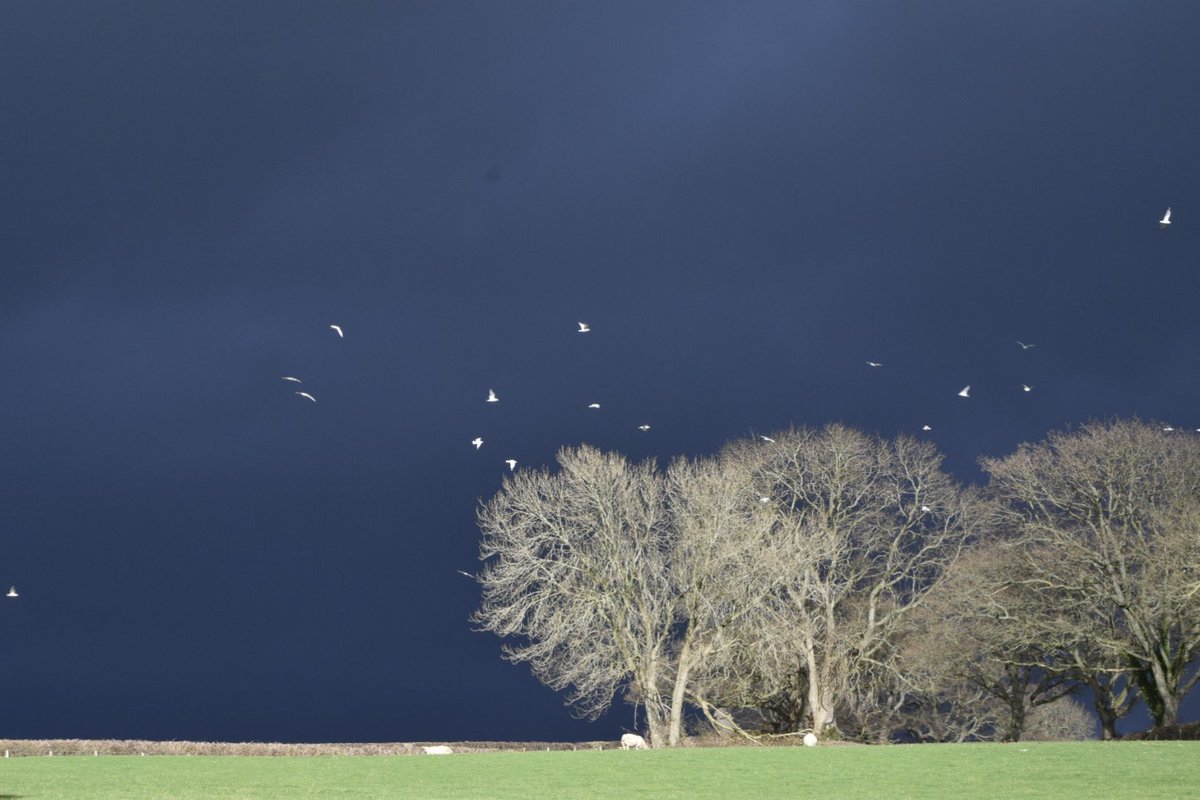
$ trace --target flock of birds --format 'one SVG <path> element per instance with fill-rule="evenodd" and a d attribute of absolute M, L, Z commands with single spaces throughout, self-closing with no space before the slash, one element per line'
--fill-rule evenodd
<path fill-rule="evenodd" d="M 971 385 L 968 384 L 958 391 L 957 396 L 965 398 L 970 398 Z M 1018 340 L 1016 343 L 1024 350 L 1028 350 L 1037 346 L 1036 344 L 1027 344 Z M 868 361 L 866 363 L 869 367 L 878 368 L 884 365 L 880 362 Z M 1033 386 L 1026 384 L 1022 384 L 1022 388 L 1024 392 L 1032 392 Z M 927 424 L 922 426 L 922 431 L 932 431 L 932 427 Z M 764 436 L 759 437 L 770 442 L 774 440 Z"/>
<path fill-rule="evenodd" d="M 1171 210 L 1169 206 L 1158 223 L 1159 230 L 1165 230 L 1171 223 Z M 295 395 L 313 403 L 317 403 L 317 399 L 311 392 L 296 390 Z M 495 389 L 488 389 L 485 403 L 499 403 L 500 399 Z M 341 325 L 331 324 L 329 329 L 340 338 L 347 338 Z M 477 435 L 469 443 L 479 451 L 484 444 L 484 437 Z M 958 391 L 958 397 L 971 398 L 971 385 L 968 384 Z M 592 326 L 582 322 L 578 324 L 577 333 L 592 333 Z M 300 384 L 305 383 L 293 375 L 283 375 L 282 379 L 288 383 Z M 504 462 L 512 472 L 517 469 L 517 462 L 515 458 L 505 458 Z M 1019 338 L 1016 342 L 1023 351 L 1036 348 L 1037 344 L 1021 342 Z M 883 361 L 867 361 L 866 366 L 873 368 L 883 368 Z M 643 433 L 649 431 L 650 427 L 646 422 L 636 428 Z M 1029 384 L 1021 384 L 1021 391 L 1032 392 L 1034 387 Z M 17 597 L 17 589 L 14 587 L 8 591 L 8 597 Z M 773 444 L 774 439 L 760 434 L 758 438 Z M 600 409 L 600 403 L 588 403 L 588 409 Z M 462 570 L 455 570 L 463 576 L 474 579 L 473 575 Z M 926 432 L 932 431 L 932 426 L 924 425 L 921 429 Z M 1166 426 L 1162 430 L 1168 432 L 1174 431 L 1175 427 Z M 1196 428 L 1196 432 L 1200 432 L 1200 428 Z"/>
<path fill-rule="evenodd" d="M 494 389 L 489 388 L 485 402 L 490 403 L 496 403 L 500 401 Z M 591 332 L 591 328 L 589 324 L 585 322 L 579 321 L 577 333 L 584 334 Z M 477 450 L 481 449 L 484 444 L 484 440 L 482 436 L 477 436 L 469 442 Z M 506 459 L 504 463 L 507 465 L 510 471 L 514 471 L 518 462 L 514 459 Z M 593 402 L 587 405 L 587 409 L 596 410 L 601 408 L 600 403 Z M 638 426 L 638 430 L 645 432 L 651 429 L 650 425 L 644 423 Z"/>
<path fill-rule="evenodd" d="M 1158 221 L 1159 230 L 1165 230 L 1171 223 L 1171 210 L 1169 206 Z M 499 403 L 500 399 L 495 389 L 487 389 L 486 403 Z M 317 399 L 309 392 L 297 390 L 294 394 L 316 404 Z M 340 338 L 347 338 L 341 325 L 331 324 L 330 329 Z M 971 385 L 968 384 L 958 391 L 959 397 L 971 398 Z M 283 380 L 289 383 L 301 384 L 305 382 L 292 375 L 283 375 Z M 517 468 L 516 458 L 506 458 L 504 462 L 511 472 Z M 476 437 L 469 442 L 478 450 L 484 445 L 484 438 Z M 577 333 L 592 333 L 592 326 L 581 322 Z M 1029 350 L 1038 346 L 1017 340 L 1022 350 Z M 867 361 L 866 366 L 876 368 L 884 366 L 882 361 Z M 646 422 L 636 428 L 643 433 L 649 431 L 650 427 Z M 1034 387 L 1029 384 L 1021 384 L 1021 391 L 1032 392 Z M 588 403 L 588 409 L 600 409 L 600 403 Z M 932 431 L 932 427 L 924 424 L 921 431 Z M 12 590 L 7 596 L 16 597 L 16 590 Z M 1171 426 L 1165 426 L 1164 431 L 1175 431 Z M 775 441 L 769 437 L 759 437 L 767 441 Z M 1196 428 L 1196 432 L 1200 432 L 1200 428 Z"/>
<path fill-rule="evenodd" d="M 1171 223 L 1171 208 L 1168 207 L 1159 223 L 1160 230 L 1166 230 Z M 971 385 L 967 384 L 957 394 L 960 398 L 970 398 Z M 1027 343 L 1017 340 L 1017 344 L 1026 351 L 1038 345 L 1031 343 Z M 881 368 L 884 363 L 867 360 L 866 364 L 872 368 Z M 1033 391 L 1033 386 L 1026 384 L 1022 384 L 1022 390 L 1027 393 Z M 1164 426 L 1163 431 L 1170 432 L 1175 430 L 1172 426 Z M 921 428 L 926 432 L 931 431 L 932 427 L 927 424 Z M 774 441 L 768 437 L 762 436 L 761 438 L 767 441 Z M 1200 427 L 1195 430 L 1200 433 Z"/>
<path fill-rule="evenodd" d="M 295 389 L 294 394 L 313 403 L 317 402 L 315 396 L 309 392 Z M 499 403 L 500 399 L 494 389 L 489 388 L 485 402 L 490 403 Z M 344 338 L 344 330 L 339 324 L 330 324 L 329 328 L 340 338 Z M 298 377 L 290 375 L 280 376 L 283 381 L 302 385 L 303 381 Z M 477 450 L 481 449 L 484 444 L 483 436 L 477 436 L 469 442 Z M 583 334 L 591 332 L 591 328 L 589 324 L 579 321 L 577 333 Z M 518 462 L 514 459 L 507 459 L 503 462 L 508 466 L 510 471 L 514 471 Z M 638 426 L 638 430 L 645 432 L 651 429 L 650 425 L 644 423 Z M 586 408 L 596 410 L 601 408 L 600 403 L 590 403 Z"/>
<path fill-rule="evenodd" d="M 316 399 L 311 393 L 304 391 L 295 391 L 294 394 L 315 403 Z M 340 338 L 344 338 L 344 333 L 342 327 L 336 324 L 332 324 L 328 327 Z M 298 384 L 303 384 L 302 380 L 294 376 L 282 376 L 282 380 L 286 382 L 292 382 Z"/>
<path fill-rule="evenodd" d="M 1160 230 L 1166 230 L 1171 224 L 1171 210 L 1169 206 L 1159 222 Z M 316 403 L 317 399 L 311 392 L 295 389 L 294 394 L 303 399 Z M 488 388 L 485 403 L 499 403 L 500 399 L 494 389 Z M 341 339 L 345 336 L 343 328 L 337 324 L 330 324 L 329 329 Z M 302 385 L 303 381 L 296 376 L 286 375 L 281 378 L 284 382 Z M 477 450 L 481 449 L 485 442 L 482 436 L 477 436 L 469 442 Z M 577 333 L 584 334 L 591 332 L 589 323 L 579 321 Z M 958 397 L 970 398 L 971 385 L 967 385 L 957 392 Z M 504 461 L 510 471 L 515 471 L 518 461 L 510 458 Z M 1018 340 L 1017 344 L 1026 351 L 1038 345 L 1024 342 Z M 19 595 L 14 585 L 5 595 L 9 598 L 17 598 Z M 871 368 L 883 368 L 883 363 L 869 360 L 865 363 Z M 643 432 L 650 431 L 651 425 L 643 423 L 636 428 Z M 591 403 L 586 407 L 596 411 L 601 407 L 599 403 Z M 1033 390 L 1032 385 L 1022 384 L 1022 390 L 1027 393 Z M 760 439 L 769 442 L 775 441 L 770 437 L 761 434 Z M 932 431 L 932 427 L 926 423 L 921 430 L 926 432 Z M 1170 432 L 1175 430 L 1172 426 L 1164 426 L 1163 431 Z M 458 570 L 464 576 L 475 578 L 468 573 Z M 1200 433 L 1200 427 L 1195 430 Z"/>

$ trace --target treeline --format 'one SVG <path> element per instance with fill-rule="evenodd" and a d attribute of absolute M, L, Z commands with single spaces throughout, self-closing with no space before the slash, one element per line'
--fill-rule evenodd
<path fill-rule="evenodd" d="M 473 622 L 503 638 L 505 658 L 524 664 L 584 716 L 599 716 L 618 696 L 640 707 L 653 746 L 677 746 L 687 713 L 703 714 L 720 729 L 735 727 L 726 709 L 754 709 L 771 732 L 805 730 L 866 740 L 1018 740 L 1081 686 L 1087 686 L 1106 738 L 1117 737 L 1116 722 L 1142 701 L 1158 727 L 1177 723 L 1181 701 L 1200 678 L 1200 438 L 1134 421 L 1088 424 L 1021 447 L 1007 458 L 980 460 L 989 480 L 983 488 L 962 485 L 946 472 L 936 446 L 904 435 L 889 441 L 835 424 L 731 442 L 713 458 L 677 459 L 665 469 L 586 446 L 560 451 L 557 470 L 522 470 L 506 478 L 501 490 L 480 508 L 483 599 Z"/>

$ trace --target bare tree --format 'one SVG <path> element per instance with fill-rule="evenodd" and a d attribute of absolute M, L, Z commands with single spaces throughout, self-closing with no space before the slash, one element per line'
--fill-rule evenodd
<path fill-rule="evenodd" d="M 820 431 L 797 429 L 773 435 L 774 441 L 742 441 L 727 447 L 725 458 L 745 461 L 754 477 L 755 492 L 774 518 L 770 542 L 762 557 L 760 580 L 772 590 L 740 620 L 739 637 L 756 661 L 761 694 L 778 696 L 787 687 L 803 687 L 811 726 L 818 736 L 836 724 L 834 711 L 854 698 L 853 686 L 889 670 L 893 642 L 900 625 L 959 554 L 980 514 L 972 512 L 977 500 L 941 469 L 941 457 L 932 445 L 904 437 L 889 442 L 834 424 Z"/>
<path fill-rule="evenodd" d="M 911 652 L 906 652 L 903 700 L 897 705 L 893 726 L 911 738 L 923 742 L 949 742 L 984 741 L 994 739 L 1003 726 L 1008 710 L 996 696 L 978 683 L 967 680 L 957 668 L 957 652 L 946 652 L 940 639 L 923 639 L 910 643 Z"/>
<path fill-rule="evenodd" d="M 559 472 L 525 470 L 507 477 L 500 492 L 480 508 L 483 599 L 472 620 L 481 628 L 508 640 L 504 654 L 510 661 L 528 663 L 536 676 L 551 688 L 568 691 L 568 700 L 581 714 L 594 718 L 608 708 L 619 689 L 631 690 L 644 703 L 651 743 L 660 747 L 664 741 L 667 703 L 659 691 L 668 670 L 674 601 L 668 557 L 670 541 L 663 480 L 652 462 L 631 465 L 625 458 L 586 447 L 559 451 Z"/>
<path fill-rule="evenodd" d="M 1200 553 L 1200 443 L 1193 437 L 1170 435 L 1157 427 L 1134 420 L 1087 424 L 1077 431 L 1052 433 L 1041 443 L 1023 446 L 1006 458 L 981 460 L 1012 533 L 1011 552 L 1021 563 L 1021 578 L 1011 586 L 1034 599 L 1027 604 L 1043 611 L 1026 615 L 1022 621 L 1030 636 L 1041 636 L 1072 653 L 1081 674 L 1126 672 L 1137 686 L 1157 726 L 1177 723 L 1180 703 L 1200 677 L 1194 666 L 1200 647 L 1200 591 L 1195 590 Z"/>
<path fill-rule="evenodd" d="M 735 634 L 737 624 L 771 588 L 761 579 L 762 563 L 772 527 L 770 515 L 765 513 L 753 492 L 750 475 L 744 464 L 735 459 L 678 460 L 668 470 L 666 482 L 671 524 L 670 575 L 674 604 L 672 652 L 674 671 L 670 705 L 668 743 L 672 748 L 680 742 L 685 701 L 694 700 L 703 707 L 703 690 L 696 687 L 705 663 L 742 648 Z"/>
<path fill-rule="evenodd" d="M 1074 607 L 1069 601 L 1056 608 L 1023 615 L 1019 621 L 1033 619 L 1032 633 L 1046 643 L 1051 633 L 1057 640 L 1053 647 L 1044 646 L 1043 650 L 1051 653 L 1061 669 L 1065 669 L 1073 679 L 1089 688 L 1093 707 L 1099 719 L 1103 738 L 1109 740 L 1118 739 L 1117 722 L 1131 712 L 1139 698 L 1135 676 L 1136 670 L 1126 658 L 1120 658 L 1111 649 L 1096 642 L 1090 633 L 1100 621 L 1090 616 L 1080 619 L 1068 618 L 1061 613 L 1062 607 Z M 1047 591 L 1035 592 L 1024 591 L 1025 596 L 1033 595 L 1044 600 L 1052 599 L 1055 593 Z M 1106 633 L 1105 639 L 1113 639 L 1111 630 Z"/>
<path fill-rule="evenodd" d="M 1065 697 L 1057 701 L 1035 707 L 1027 723 L 1027 739 L 1035 741 L 1077 741 L 1095 738 L 1096 719 L 1080 701 L 1070 697 Z"/>
<path fill-rule="evenodd" d="M 481 509 L 484 601 L 474 618 L 481 628 L 516 641 L 505 646 L 508 659 L 530 664 L 538 678 L 556 690 L 569 690 L 568 701 L 589 717 L 602 713 L 622 687 L 629 698 L 644 706 L 652 746 L 678 746 L 687 702 L 701 702 L 692 688 L 706 661 L 738 646 L 732 627 L 769 587 L 760 579 L 762 556 L 771 527 L 742 464 L 711 459 L 674 461 L 664 478 L 650 462 L 632 466 L 623 458 L 584 447 L 559 453 L 559 473 L 521 471 L 507 479 L 501 491 Z"/>
<path fill-rule="evenodd" d="M 972 548 L 951 568 L 910 621 L 912 631 L 906 640 L 903 669 L 909 685 L 917 696 L 924 699 L 926 717 L 945 709 L 953 721 L 949 728 L 970 732 L 970 738 L 1018 741 L 1023 737 L 1030 714 L 1039 706 L 1055 702 L 1074 689 L 1075 683 L 1068 669 L 1056 662 L 1054 643 L 1038 641 L 1022 623 L 1028 612 L 1021 604 L 1026 595 L 1011 589 L 1013 564 L 1010 551 L 990 541 Z"/>
<path fill-rule="evenodd" d="M 981 629 L 991 631 L 989 648 L 1006 662 L 1034 670 L 1041 680 L 1069 686 L 1069 680 L 1088 686 L 1106 739 L 1117 738 L 1116 722 L 1130 712 L 1138 697 L 1128 662 L 1099 647 L 1094 638 L 1096 622 L 1093 612 L 1076 603 L 1060 589 L 1041 584 L 1032 592 L 1037 579 L 1026 567 L 1055 557 L 1054 552 L 1034 546 L 996 525 L 993 540 L 960 563 L 960 574 L 950 585 L 967 582 L 958 592 L 974 602 L 949 609 L 951 615 L 976 614 Z M 1054 695 L 1032 690 L 1028 699 L 1055 699 Z"/>

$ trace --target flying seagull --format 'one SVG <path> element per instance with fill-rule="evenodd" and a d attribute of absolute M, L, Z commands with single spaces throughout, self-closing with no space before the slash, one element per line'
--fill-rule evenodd
<path fill-rule="evenodd" d="M 926 505 L 921 505 L 920 510 L 924 513 L 931 513 L 931 511 L 930 507 Z"/>
<path fill-rule="evenodd" d="M 881 367 L 882 365 L 883 364 L 879 362 L 867 361 L 867 365 L 874 368 Z"/>
<path fill-rule="evenodd" d="M 474 446 L 476 450 L 480 449 L 484 442 L 484 441 L 481 437 L 477 437 L 470 442 Z"/>
<path fill-rule="evenodd" d="M 19 596 L 17 591 L 13 585 L 7 593 L 7 597 L 11 598 L 15 598 Z"/>
<path fill-rule="evenodd" d="M 1160 222 L 1160 229 L 1165 229 L 1171 224 L 1170 220 L 1171 210 L 1169 206 Z"/>
<path fill-rule="evenodd" d="M 598 409 L 601 407 L 599 403 L 592 403 L 588 405 L 589 410 L 590 409 Z"/>
<path fill-rule="evenodd" d="M 1029 385 L 1022 384 L 1023 391 L 1026 392 L 1031 392 L 1033 387 Z"/>
<path fill-rule="evenodd" d="M 923 431 L 930 431 L 932 430 L 931 426 L 925 424 L 922 428 Z"/>
<path fill-rule="evenodd" d="M 775 440 L 772 438 L 764 435 L 760 435 L 759 438 L 766 442 L 771 443 L 775 443 Z"/>
<path fill-rule="evenodd" d="M 646 424 L 645 424 L 638 426 L 638 429 L 642 431 L 646 431 L 650 430 L 650 425 Z"/>
<path fill-rule="evenodd" d="M 300 379 L 290 376 L 283 376 L 281 380 L 288 381 L 298 383 L 303 383 Z"/>
<path fill-rule="evenodd" d="M 476 577 L 472 575 L 471 574 L 461 570 L 455 570 L 457 573 L 466 577 L 473 579 Z"/>
<path fill-rule="evenodd" d="M 517 463 L 516 459 L 509 459 L 504 462 L 509 466 L 510 471 L 514 471 Z"/>
<path fill-rule="evenodd" d="M 332 323 L 329 327 L 340 337 L 338 338 L 344 338 L 344 334 L 342 328 L 338 325 Z"/>
<path fill-rule="evenodd" d="M 587 323 L 580 321 L 582 322 L 578 322 L 579 328 L 578 333 L 583 333 L 590 332 L 590 327 Z"/>
<path fill-rule="evenodd" d="M 1171 426 L 1166 426 L 1161 429 L 1165 432 L 1173 432 L 1175 429 Z"/>
<path fill-rule="evenodd" d="M 765 496 L 761 496 L 763 497 L 760 497 L 760 503 L 765 504 L 769 503 L 770 502 L 770 498 Z"/>
<path fill-rule="evenodd" d="M 499 402 L 498 398 L 493 390 L 489 388 L 488 392 L 488 396 L 486 402 L 492 403 Z"/>
<path fill-rule="evenodd" d="M 310 394 L 306 392 L 297 391 L 295 394 L 302 397 L 308 399 L 313 402 L 316 402 L 316 399 Z"/>
<path fill-rule="evenodd" d="M 969 397 L 970 385 L 968 385 L 958 392 L 958 396 L 962 397 L 967 398 Z"/>
<path fill-rule="evenodd" d="M 1018 340 L 1017 339 L 1017 343 L 1021 346 L 1023 350 L 1027 350 L 1037 346 L 1036 344 L 1026 344 Z"/>

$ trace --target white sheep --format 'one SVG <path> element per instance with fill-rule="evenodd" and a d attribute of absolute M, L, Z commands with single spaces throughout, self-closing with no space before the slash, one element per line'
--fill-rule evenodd
<path fill-rule="evenodd" d="M 626 733 L 622 735 L 620 742 L 621 749 L 625 750 L 630 749 L 648 749 L 648 745 L 642 736 L 631 733 Z"/>
<path fill-rule="evenodd" d="M 452 754 L 453 750 L 449 746 L 443 745 L 437 745 L 435 746 L 423 746 L 424 753 L 428 755 L 445 755 Z"/>

